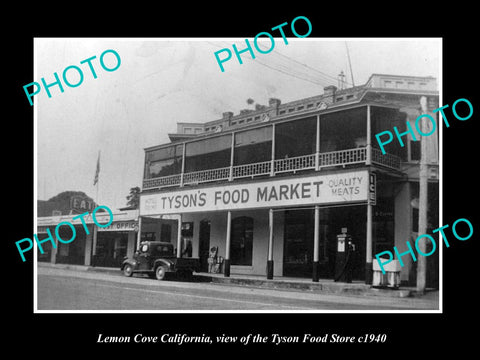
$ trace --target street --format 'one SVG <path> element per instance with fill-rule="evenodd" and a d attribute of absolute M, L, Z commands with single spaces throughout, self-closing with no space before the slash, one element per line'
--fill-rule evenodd
<path fill-rule="evenodd" d="M 264 289 L 203 282 L 184 282 L 173 279 L 160 281 L 138 276 L 128 278 L 121 275 L 88 271 L 78 271 L 55 268 L 37 267 L 37 310 L 111 310 L 115 311 L 126 310 L 153 310 L 157 311 L 168 310 L 221 310 L 274 311 L 355 310 L 411 310 L 438 309 L 438 300 L 419 298 L 398 298 L 378 296 L 347 295 L 327 294 L 310 292 Z"/>

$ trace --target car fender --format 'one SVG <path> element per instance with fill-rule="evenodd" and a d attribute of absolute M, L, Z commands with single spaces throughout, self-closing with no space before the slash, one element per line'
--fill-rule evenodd
<path fill-rule="evenodd" d="M 132 259 L 128 258 L 124 260 L 121 265 L 120 269 L 123 270 L 123 268 L 124 268 L 126 264 L 130 264 L 135 270 L 137 263 L 134 259 Z"/>
<path fill-rule="evenodd" d="M 161 265 L 162 266 L 166 267 L 167 271 L 173 271 L 174 269 L 174 262 L 170 260 L 161 258 L 154 261 L 154 269 Z"/>

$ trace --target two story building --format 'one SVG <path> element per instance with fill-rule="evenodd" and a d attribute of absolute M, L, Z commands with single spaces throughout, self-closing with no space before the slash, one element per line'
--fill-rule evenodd
<path fill-rule="evenodd" d="M 323 94 L 283 104 L 279 99 L 270 99 L 268 105 L 236 114 L 225 112 L 222 118 L 202 124 L 180 122 L 177 134 L 170 134 L 170 143 L 145 148 L 145 166 L 139 213 L 140 236 L 145 238 L 145 227 L 161 224 L 169 236 L 157 235 L 164 240 L 177 242 L 177 255 L 181 256 L 186 242 L 191 244 L 191 256 L 199 257 L 205 272 L 209 250 L 215 246 L 224 260 L 223 275 L 238 274 L 264 275 L 268 278 L 286 276 L 333 279 L 338 248 L 337 236 L 345 232 L 350 235 L 355 246 L 353 278 L 371 284 L 372 262 L 375 254 L 393 247 L 406 250 L 405 242 L 417 238 L 420 143 L 409 135 L 403 137 L 405 147 L 394 141 L 386 147 L 385 155 L 380 150 L 374 134 L 396 127 L 405 132 L 407 120 L 415 130 L 415 120 L 421 114 L 420 97 L 427 97 L 429 112 L 438 107 L 439 96 L 435 78 L 373 74 L 364 85 L 340 90 L 333 86 L 324 87 Z M 438 160 L 438 133 L 428 137 L 415 136 L 418 140 L 428 141 L 429 195 L 429 226 L 436 229 L 438 222 Z M 405 258 L 406 265 L 400 274 L 403 282 L 415 283 L 415 264 Z M 433 283 L 438 275 L 438 264 L 431 256 L 429 279 Z M 179 227 L 172 232 L 172 224 Z"/>

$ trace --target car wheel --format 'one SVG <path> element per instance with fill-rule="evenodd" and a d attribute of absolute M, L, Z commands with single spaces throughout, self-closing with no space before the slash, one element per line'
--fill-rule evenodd
<path fill-rule="evenodd" d="M 163 266 L 158 266 L 155 271 L 155 275 L 157 280 L 163 280 L 165 278 L 166 272 L 166 268 Z"/>
<path fill-rule="evenodd" d="M 130 277 L 133 275 L 133 269 L 132 265 L 128 264 L 126 264 L 123 269 L 123 272 L 125 276 Z"/>

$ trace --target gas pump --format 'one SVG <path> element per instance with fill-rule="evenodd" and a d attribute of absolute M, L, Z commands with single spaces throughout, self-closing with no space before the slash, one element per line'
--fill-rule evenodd
<path fill-rule="evenodd" d="M 334 281 L 350 283 L 352 279 L 353 264 L 355 248 L 352 238 L 347 232 L 347 228 L 342 228 L 342 233 L 337 235 L 337 249 L 335 265 L 335 274 Z"/>

